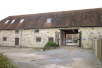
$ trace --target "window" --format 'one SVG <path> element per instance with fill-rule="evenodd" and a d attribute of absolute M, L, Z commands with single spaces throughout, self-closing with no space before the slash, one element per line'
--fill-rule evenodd
<path fill-rule="evenodd" d="M 4 23 L 6 24 L 10 21 L 8 20 Z"/>
<path fill-rule="evenodd" d="M 47 23 L 51 23 L 52 18 L 47 18 Z"/>
<path fill-rule="evenodd" d="M 19 30 L 15 30 L 15 33 L 18 34 L 19 32 Z"/>
<path fill-rule="evenodd" d="M 16 21 L 14 20 L 16 19 L 12 20 L 11 24 L 12 24 Z"/>
<path fill-rule="evenodd" d="M 24 21 L 24 19 L 21 19 L 20 23 L 23 23 Z"/>
<path fill-rule="evenodd" d="M 33 32 L 38 33 L 39 33 L 39 30 L 36 30 Z"/>
<path fill-rule="evenodd" d="M 49 37 L 48 41 L 54 41 L 53 38 L 54 37 Z"/>
<path fill-rule="evenodd" d="M 36 37 L 36 42 L 41 42 L 41 37 Z"/>
<path fill-rule="evenodd" d="M 3 41 L 7 41 L 7 37 L 3 37 Z"/>

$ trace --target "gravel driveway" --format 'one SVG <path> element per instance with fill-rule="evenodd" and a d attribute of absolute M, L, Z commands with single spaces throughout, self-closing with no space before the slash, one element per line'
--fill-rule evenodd
<path fill-rule="evenodd" d="M 14 60 L 14 63 L 18 65 L 19 68 L 102 68 L 100 65 L 99 61 L 98 60 L 91 49 L 82 49 L 78 47 L 62 46 L 64 47 L 60 47 L 56 49 L 46 51 L 42 52 L 38 52 L 38 50 L 37 49 L 27 48 L 16 48 L 4 47 L 0 47 L 0 52 L 4 52 L 5 54 L 6 55 L 7 55 Z"/>

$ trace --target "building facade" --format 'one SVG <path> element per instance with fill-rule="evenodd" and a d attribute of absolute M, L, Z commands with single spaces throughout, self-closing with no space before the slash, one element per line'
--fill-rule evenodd
<path fill-rule="evenodd" d="M 77 36 L 77 46 L 79 46 L 85 48 L 92 48 L 93 43 L 93 39 L 98 39 L 102 37 L 102 15 L 101 17 L 102 8 L 98 8 L 94 9 L 79 10 L 71 11 L 56 12 L 48 13 L 44 13 L 38 14 L 24 15 L 14 16 L 10 16 L 0 21 L 0 46 L 13 46 L 30 47 L 44 47 L 45 43 L 49 41 L 53 41 L 55 42 L 60 46 L 66 45 L 66 38 L 67 34 L 76 34 Z"/>

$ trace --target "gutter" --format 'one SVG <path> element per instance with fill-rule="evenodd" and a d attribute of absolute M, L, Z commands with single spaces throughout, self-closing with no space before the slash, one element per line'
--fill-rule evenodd
<path fill-rule="evenodd" d="M 25 30 L 28 29 L 44 29 L 57 28 L 65 28 L 78 27 L 102 27 L 102 26 L 68 26 L 64 27 L 46 27 L 34 28 L 20 28 Z M 1 30 L 17 30 L 15 29 L 0 29 Z M 18 27 L 18 29 L 19 29 L 19 28 Z"/>

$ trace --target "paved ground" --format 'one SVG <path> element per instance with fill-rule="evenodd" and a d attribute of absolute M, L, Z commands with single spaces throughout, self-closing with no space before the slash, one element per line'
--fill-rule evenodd
<path fill-rule="evenodd" d="M 56 49 L 55 49 L 42 52 L 37 52 L 39 51 L 31 48 L 14 48 L 0 47 L 0 52 L 6 52 L 4 53 L 10 57 L 10 58 L 14 59 L 15 64 L 17 64 L 19 68 L 102 68 L 100 65 L 99 61 L 98 60 L 91 49 L 83 49 L 76 47 L 69 47 L 64 46 Z"/>

